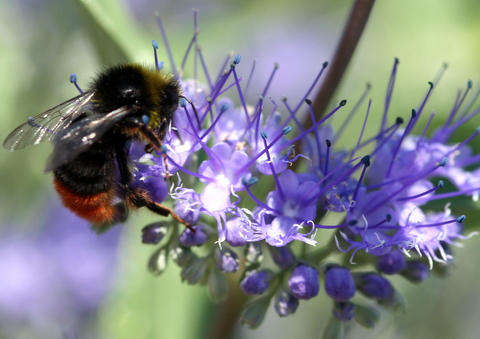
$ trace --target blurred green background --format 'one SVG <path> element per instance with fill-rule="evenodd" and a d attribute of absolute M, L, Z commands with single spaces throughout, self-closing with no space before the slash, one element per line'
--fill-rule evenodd
<path fill-rule="evenodd" d="M 169 0 L 89 1 L 87 5 L 71 0 L 20 0 L 0 2 L 0 135 L 2 139 L 25 119 L 77 94 L 69 79 L 70 73 L 77 72 L 81 86 L 86 87 L 90 78 L 105 65 L 131 60 L 152 64 L 151 39 L 162 41 L 152 12 L 158 11 L 162 17 L 178 66 L 193 33 L 192 7 L 197 8 L 202 50 L 212 72 L 216 72 L 221 62 L 232 49 L 243 56 L 239 73 L 248 76 L 253 59 L 258 60 L 250 94 L 260 93 L 276 61 L 281 65 L 269 94 L 278 102 L 283 94 L 296 103 L 310 85 L 323 62 L 330 59 L 350 9 L 352 1 L 304 0 L 295 2 L 278 0 L 254 1 L 226 0 L 207 1 Z M 427 82 L 433 79 L 445 61 L 449 67 L 428 106 L 428 111 L 435 110 L 439 120 L 448 113 L 459 89 L 465 87 L 468 79 L 474 80 L 474 86 L 480 78 L 480 3 L 475 0 L 440 1 L 426 0 L 380 1 L 376 3 L 363 37 L 338 94 L 338 99 L 358 100 L 367 81 L 372 84 L 371 96 L 373 100 L 371 123 L 377 126 L 394 57 L 401 59 L 391 110 L 392 114 L 407 117 L 411 109 L 416 107 L 427 90 Z M 178 269 L 172 265 L 165 274 L 157 278 L 146 272 L 146 262 L 153 249 L 140 243 L 140 228 L 152 219 L 148 214 L 138 213 L 124 226 L 114 284 L 93 322 L 99 338 L 208 338 L 211 324 L 215 321 L 216 309 L 209 301 L 203 288 L 181 284 Z M 479 272 L 476 261 L 480 256 L 480 236 L 462 242 L 465 248 L 455 248 L 455 267 L 446 279 L 433 278 L 415 287 L 401 279 L 393 279 L 396 287 L 404 294 L 407 301 L 407 314 L 399 316 L 383 313 L 381 322 L 373 331 L 351 326 L 348 338 L 480 338 L 480 301 Z M 0 158 L 0 202 L 1 224 L 5 227 L 15 223 L 22 232 L 38 232 L 39 221 L 47 200 L 54 199 L 50 176 L 42 173 L 50 145 L 46 144 L 11 153 L 2 152 Z M 234 338 L 317 338 L 330 314 L 330 301 L 321 296 L 303 303 L 295 315 L 281 320 L 271 309 L 262 327 L 255 331 L 238 326 Z M 467 227 L 478 228 L 478 222 L 472 213 L 467 215 Z M 470 134 L 477 128 L 478 120 L 464 127 L 461 133 Z M 93 22 L 91 13 L 98 13 L 105 32 Z M 346 135 L 358 135 L 357 123 L 352 123 Z M 165 51 L 160 50 L 160 58 L 170 67 Z M 344 139 L 345 145 L 357 141 Z M 336 126 L 343 122 L 336 116 Z M 18 335 L 25 339 L 29 334 Z M 113 37 L 115 44 L 108 42 Z"/>

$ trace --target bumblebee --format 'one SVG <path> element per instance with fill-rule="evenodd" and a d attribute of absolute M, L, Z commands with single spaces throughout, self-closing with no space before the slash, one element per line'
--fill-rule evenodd
<path fill-rule="evenodd" d="M 53 171 L 54 186 L 64 205 L 80 217 L 87 220 L 100 230 L 104 227 L 125 221 L 129 209 L 145 207 L 158 214 L 165 216 L 171 215 L 176 220 L 188 226 L 173 210 L 154 201 L 146 190 L 132 186 L 133 177 L 129 155 L 129 146 L 133 140 L 146 143 L 146 149 L 161 151 L 162 141 L 170 124 L 181 97 L 180 85 L 174 76 L 159 69 L 152 69 L 136 64 L 125 64 L 110 68 L 96 77 L 88 90 L 26 121 L 9 134 L 3 142 L 4 150 L 14 151 L 49 139 L 53 145 L 53 150 L 47 162 L 46 171 Z"/>

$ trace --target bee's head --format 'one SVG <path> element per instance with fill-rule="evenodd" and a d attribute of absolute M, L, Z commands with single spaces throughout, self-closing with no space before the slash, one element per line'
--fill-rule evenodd
<path fill-rule="evenodd" d="M 125 64 L 110 68 L 99 76 L 94 82 L 93 87 L 95 94 L 93 100 L 96 106 L 95 110 L 103 113 L 107 113 L 124 106 L 132 106 L 143 107 L 149 105 L 150 98 L 148 86 L 148 82 L 145 76 L 142 66 L 129 64 Z"/>

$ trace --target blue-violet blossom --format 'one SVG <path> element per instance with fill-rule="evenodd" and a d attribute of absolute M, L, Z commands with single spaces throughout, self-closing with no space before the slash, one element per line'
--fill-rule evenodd
<path fill-rule="evenodd" d="M 298 104 L 293 105 L 286 99 L 268 97 L 268 89 L 277 68 L 277 64 L 262 93 L 254 98 L 246 94 L 250 79 L 239 76 L 241 56 L 229 57 L 215 70 L 218 75 L 214 77 L 197 49 L 199 60 L 205 81 L 185 78 L 177 72 L 184 96 L 163 142 L 164 154 L 145 154 L 141 145 L 133 144 L 130 153 L 136 165 L 134 184 L 146 188 L 160 203 L 168 194 L 173 201 L 175 211 L 190 224 L 191 229 L 184 230 L 184 225 L 172 223 L 169 232 L 160 238 L 147 233 L 146 242 L 159 242 L 160 249 L 154 255 L 166 256 L 168 250 L 175 263 L 182 267 L 182 278 L 191 284 L 208 283 L 216 302 L 225 297 L 226 284 L 215 281 L 219 276 L 240 270 L 248 272 L 239 284 L 246 294 L 262 296 L 244 310 L 242 323 L 255 327 L 261 322 L 271 299 L 280 317 L 295 313 L 300 299 L 311 299 L 319 293 L 320 281 L 324 278 L 326 294 L 332 299 L 334 321 L 349 321 L 359 309 L 358 319 L 377 319 L 375 312 L 358 304 L 354 296 L 357 291 L 385 306 L 396 303 L 398 294 L 384 274 L 399 274 L 415 282 L 424 280 L 435 263 L 448 266 L 452 259 L 451 246 L 468 237 L 463 235 L 465 216 L 455 216 L 446 199 L 443 211 L 430 211 L 425 207 L 429 202 L 464 195 L 477 199 L 480 189 L 478 170 L 467 170 L 480 161 L 467 145 L 480 131 L 476 130 L 459 143 L 451 141 L 452 133 L 478 113 L 479 109 L 461 108 L 472 85 L 459 94 L 445 123 L 432 132 L 429 127 L 435 115 L 431 113 L 425 126 L 419 126 L 422 115 L 428 114 L 426 107 L 436 85 L 429 82 L 426 94 L 412 111 L 399 117 L 389 116 L 389 109 L 399 62 L 395 60 L 386 95 L 384 109 L 377 132 L 370 138 L 363 137 L 370 113 L 371 101 L 366 105 L 361 101 L 354 107 L 365 107 L 366 117 L 358 138 L 348 149 L 337 148 L 340 133 L 331 126 L 331 117 L 349 108 L 343 99 L 319 120 L 308 95 L 329 64 L 323 63 L 314 81 Z M 332 226 L 321 221 L 327 213 L 341 214 L 343 221 Z M 319 246 L 315 236 L 320 232 L 334 233 L 328 244 Z M 329 254 L 344 252 L 343 266 L 331 265 Z M 455 187 L 454 191 L 440 193 L 445 184 L 445 179 Z M 304 112 L 309 118 L 308 127 L 300 122 Z M 378 267 L 380 273 L 371 273 L 371 266 Z M 222 290 L 215 294 L 215 286 L 221 286 Z M 346 124 L 357 110 L 353 108 Z M 266 252 L 272 260 L 264 260 Z M 362 98 L 370 92 L 368 86 Z"/>

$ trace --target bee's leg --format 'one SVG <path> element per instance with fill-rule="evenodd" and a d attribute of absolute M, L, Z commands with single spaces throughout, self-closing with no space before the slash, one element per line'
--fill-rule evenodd
<path fill-rule="evenodd" d="M 141 136 L 146 143 L 145 150 L 146 153 L 149 153 L 155 150 L 161 153 L 164 160 L 165 172 L 165 179 L 171 177 L 171 174 L 169 173 L 166 152 L 162 149 L 163 143 L 159 136 L 149 129 L 147 125 L 144 121 L 137 118 L 132 117 L 132 118 L 125 121 L 127 128 L 131 128 L 135 129 L 140 132 Z"/>
<path fill-rule="evenodd" d="M 129 205 L 139 208 L 144 206 L 153 212 L 163 216 L 170 216 L 179 222 L 190 228 L 190 224 L 185 221 L 174 212 L 172 208 L 167 207 L 152 200 L 147 191 L 139 188 L 129 188 L 126 196 L 126 200 Z"/>
<path fill-rule="evenodd" d="M 133 188 L 130 186 L 133 179 L 131 172 L 128 165 L 128 152 L 123 145 L 118 144 L 116 147 L 116 157 L 120 175 L 121 187 L 123 190 L 124 197 L 128 206 L 136 208 L 145 207 L 158 214 L 164 216 L 171 215 L 174 219 L 188 227 L 191 225 L 181 218 L 171 209 L 156 202 L 152 199 L 147 191 L 140 188 Z"/>
<path fill-rule="evenodd" d="M 169 165 L 168 167 L 167 156 L 166 154 L 162 149 L 161 153 L 162 159 L 163 157 L 165 172 L 165 174 L 164 181 L 172 176 L 169 171 Z M 145 149 L 145 153 L 149 153 L 154 152 L 152 151 L 156 149 L 149 143 L 150 144 L 146 144 Z"/>
<path fill-rule="evenodd" d="M 171 174 L 169 173 L 168 166 L 167 157 L 164 149 L 162 149 L 163 143 L 161 139 L 149 129 L 145 126 L 147 125 L 141 125 L 143 126 L 139 129 L 142 133 L 143 138 L 148 142 L 145 147 L 145 152 L 148 153 L 153 152 L 151 151 L 156 150 L 161 153 L 162 156 L 164 161 L 165 173 L 165 180 L 171 177 Z"/>
<path fill-rule="evenodd" d="M 144 149 L 145 153 L 150 153 L 154 151 L 154 146 L 153 148 L 151 144 L 146 144 Z"/>
<path fill-rule="evenodd" d="M 172 174 L 170 174 L 167 160 L 167 156 L 165 151 L 162 151 L 161 156 L 162 154 L 163 161 L 164 159 L 165 175 L 164 180 L 166 181 L 167 179 L 172 177 Z"/>

